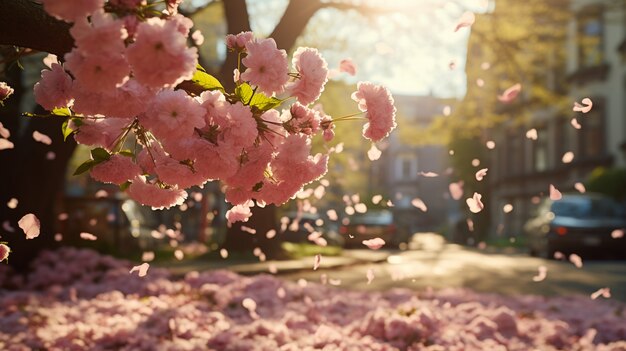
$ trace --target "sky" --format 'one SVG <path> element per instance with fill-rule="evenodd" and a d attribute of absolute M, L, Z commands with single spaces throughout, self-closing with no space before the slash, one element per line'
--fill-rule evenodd
<path fill-rule="evenodd" d="M 466 91 L 466 79 L 464 67 L 470 28 L 463 28 L 454 33 L 457 21 L 464 11 L 484 12 L 489 3 L 484 0 L 367 0 L 361 1 L 375 7 L 399 10 L 388 12 L 381 11 L 368 19 L 353 11 L 348 13 L 330 9 L 319 11 L 311 21 L 299 43 L 317 47 L 328 61 L 330 68 L 336 68 L 340 60 L 349 57 L 358 65 L 357 77 L 344 77 L 349 82 L 368 80 L 388 86 L 394 94 L 411 95 L 431 95 L 447 98 L 451 97 L 462 98 Z M 288 0 L 248 0 L 253 30 L 267 36 L 283 14 Z M 449 68 L 451 62 L 455 62 L 454 69 Z"/>

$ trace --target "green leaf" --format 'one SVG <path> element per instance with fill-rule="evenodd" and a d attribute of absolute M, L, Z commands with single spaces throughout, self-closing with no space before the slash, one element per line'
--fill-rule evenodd
<path fill-rule="evenodd" d="M 134 153 L 130 150 L 126 149 L 124 150 L 120 150 L 118 153 L 123 156 L 128 157 L 134 157 Z"/>
<path fill-rule="evenodd" d="M 62 127 L 62 133 L 65 141 L 69 135 L 76 131 L 72 129 L 69 125 L 70 119 L 67 119 L 63 122 Z"/>
<path fill-rule="evenodd" d="M 131 184 L 130 180 L 125 182 L 119 185 L 121 191 L 125 191 Z"/>
<path fill-rule="evenodd" d="M 75 170 L 75 171 L 73 175 L 79 175 L 88 171 L 92 168 L 99 163 L 93 160 L 88 160 L 84 162 Z"/>
<path fill-rule="evenodd" d="M 205 68 L 203 67 L 198 63 L 196 65 L 196 69 L 203 72 L 207 72 Z"/>
<path fill-rule="evenodd" d="M 255 107 L 261 111 L 264 112 L 273 108 L 281 104 L 283 100 L 273 97 L 268 97 L 262 93 L 254 91 L 249 84 L 243 83 L 236 88 L 235 93 L 241 102 Z"/>
<path fill-rule="evenodd" d="M 53 115 L 60 116 L 70 116 L 72 115 L 70 109 L 66 107 L 62 108 L 56 108 L 51 111 L 52 116 Z"/>
<path fill-rule="evenodd" d="M 218 79 L 209 74 L 202 68 L 202 70 L 198 69 L 194 74 L 191 80 L 193 82 L 204 90 L 218 90 L 225 91 Z"/>
<path fill-rule="evenodd" d="M 110 156 L 110 155 L 105 149 L 101 148 L 96 148 L 92 150 L 91 151 L 91 155 L 96 164 L 105 161 L 109 160 Z"/>

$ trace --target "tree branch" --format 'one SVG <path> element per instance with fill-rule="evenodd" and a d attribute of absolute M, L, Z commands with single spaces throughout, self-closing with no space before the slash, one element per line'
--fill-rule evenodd
<path fill-rule="evenodd" d="M 69 33 L 70 24 L 57 20 L 46 14 L 41 5 L 29 0 L 0 0 L 0 44 L 19 46 L 55 54 L 61 57 L 72 49 L 74 42 Z"/>

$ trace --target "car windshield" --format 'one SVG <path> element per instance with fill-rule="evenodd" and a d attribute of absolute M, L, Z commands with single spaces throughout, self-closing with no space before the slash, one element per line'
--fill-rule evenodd
<path fill-rule="evenodd" d="M 583 218 L 619 218 L 624 216 L 624 210 L 622 206 L 616 202 L 610 199 L 594 198 L 589 198 L 567 199 L 563 199 L 552 204 L 552 212 L 557 216 Z"/>
<path fill-rule="evenodd" d="M 387 225 L 393 223 L 393 217 L 391 212 L 387 211 L 370 211 L 363 214 L 359 214 L 355 215 L 350 218 L 350 223 L 353 224 L 378 225 Z"/>

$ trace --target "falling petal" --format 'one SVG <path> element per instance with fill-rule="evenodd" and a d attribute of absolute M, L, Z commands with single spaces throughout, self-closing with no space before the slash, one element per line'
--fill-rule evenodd
<path fill-rule="evenodd" d="M 495 148 L 496 147 L 496 143 L 495 142 L 490 140 L 486 142 L 486 147 L 491 150 Z"/>
<path fill-rule="evenodd" d="M 371 284 L 371 283 L 375 277 L 374 274 L 373 269 L 368 269 L 366 274 L 367 282 L 368 285 Z"/>
<path fill-rule="evenodd" d="M 484 80 L 479 78 L 479 79 L 476 80 L 476 85 L 479 87 L 484 87 L 485 83 L 485 81 Z"/>
<path fill-rule="evenodd" d="M 610 288 L 606 287 L 607 288 L 602 288 L 591 294 L 590 297 L 593 301 L 594 300 L 601 296 L 605 298 L 610 298 L 611 296 Z"/>
<path fill-rule="evenodd" d="M 84 240 L 88 240 L 93 241 L 97 240 L 97 237 L 94 235 L 90 233 L 85 232 L 81 232 L 80 234 L 80 238 Z"/>
<path fill-rule="evenodd" d="M 371 239 L 362 241 L 363 244 L 369 248 L 373 250 L 377 250 L 384 246 L 385 245 L 385 241 L 383 239 L 379 238 L 375 238 Z"/>
<path fill-rule="evenodd" d="M 372 161 L 378 160 L 381 157 L 382 153 L 376 146 L 375 144 L 372 144 L 371 147 L 367 153 L 368 154 L 368 158 Z"/>
<path fill-rule="evenodd" d="M 24 232 L 26 236 L 26 239 L 33 239 L 39 236 L 40 232 L 40 221 L 34 214 L 30 213 L 24 216 L 18 221 L 18 225 Z"/>
<path fill-rule="evenodd" d="M 341 59 L 339 66 L 339 72 L 343 72 L 347 73 L 352 76 L 356 75 L 357 70 L 356 66 L 351 58 L 347 58 L 342 60 Z"/>
<path fill-rule="evenodd" d="M 426 177 L 430 177 L 430 178 L 434 177 L 438 177 L 439 175 L 438 173 L 432 172 L 428 171 L 430 172 L 420 172 L 420 175 Z"/>
<path fill-rule="evenodd" d="M 278 271 L 276 264 L 272 263 L 268 265 L 268 271 L 272 274 L 276 274 Z"/>
<path fill-rule="evenodd" d="M 367 206 L 363 203 L 359 203 L 355 205 L 354 208 L 357 213 L 366 213 L 367 211 Z"/>
<path fill-rule="evenodd" d="M 475 177 L 477 181 L 482 181 L 483 179 L 487 174 L 488 168 L 484 168 L 476 172 Z"/>
<path fill-rule="evenodd" d="M 542 265 L 538 267 L 538 274 L 532 278 L 534 282 L 539 282 L 544 280 L 547 276 L 547 267 L 546 267 Z"/>
<path fill-rule="evenodd" d="M 474 231 L 474 224 L 473 220 L 468 218 L 467 220 L 466 218 L 466 221 L 468 228 L 469 231 L 472 232 Z"/>
<path fill-rule="evenodd" d="M 449 186 L 449 191 L 451 195 L 454 200 L 458 200 L 462 198 L 463 194 L 463 181 L 458 181 L 460 182 L 450 183 Z"/>
<path fill-rule="evenodd" d="M 469 208 L 472 213 L 479 213 L 484 207 L 484 205 L 481 200 L 482 196 L 482 195 L 476 192 L 475 192 L 472 198 L 470 198 L 466 199 L 466 202 Z"/>
<path fill-rule="evenodd" d="M 577 182 L 576 184 L 575 182 L 574 188 L 581 193 L 585 193 L 586 191 L 586 189 L 583 183 Z"/>
<path fill-rule="evenodd" d="M 52 141 L 52 139 L 48 136 L 44 134 L 37 131 L 34 131 L 32 135 L 33 139 L 38 142 L 42 143 L 46 145 L 51 145 Z"/>
<path fill-rule="evenodd" d="M 0 150 L 12 149 L 14 148 L 14 144 L 10 141 L 6 139 L 1 139 L 0 137 Z"/>
<path fill-rule="evenodd" d="M 593 104 L 592 100 L 588 98 L 584 98 L 582 101 L 582 104 L 577 103 L 579 102 L 574 102 L 574 104 L 573 111 L 578 112 L 587 113 L 592 109 L 593 105 Z"/>
<path fill-rule="evenodd" d="M 567 151 L 562 157 L 562 162 L 566 164 L 570 163 L 573 161 L 574 157 L 574 153 L 570 151 Z"/>
<path fill-rule="evenodd" d="M 467 27 L 468 27 L 474 24 L 475 20 L 475 16 L 474 12 L 466 11 L 460 17 L 454 30 L 454 32 L 456 32 L 462 28 Z"/>
<path fill-rule="evenodd" d="M 228 256 L 228 251 L 226 249 L 222 248 L 220 251 L 220 256 L 224 259 L 226 259 Z"/>
<path fill-rule="evenodd" d="M 556 251 L 553 256 L 555 259 L 559 260 L 563 260 L 565 259 L 565 255 L 561 252 L 560 251 Z"/>
<path fill-rule="evenodd" d="M 526 138 L 533 140 L 537 140 L 538 138 L 538 133 L 536 129 L 534 127 L 526 132 Z"/>
<path fill-rule="evenodd" d="M 178 249 L 179 250 L 175 250 L 174 255 L 176 259 L 180 261 L 181 260 L 184 258 L 184 254 L 182 250 Z"/>
<path fill-rule="evenodd" d="M 522 88 L 521 84 L 517 83 L 504 91 L 503 94 L 498 96 L 498 100 L 503 103 L 509 103 L 516 99 L 520 92 Z"/>
<path fill-rule="evenodd" d="M 480 164 L 480 160 L 476 158 L 474 159 L 473 159 L 471 163 L 473 165 L 471 166 L 478 167 Z"/>
<path fill-rule="evenodd" d="M 562 194 L 561 193 L 554 185 L 550 184 L 549 193 L 550 194 L 549 196 L 551 200 L 556 201 L 561 199 L 562 198 Z"/>
<path fill-rule="evenodd" d="M 428 209 L 426 205 L 422 200 L 418 198 L 414 198 L 411 202 L 412 205 L 417 208 L 424 212 L 427 212 Z"/>
<path fill-rule="evenodd" d="M 56 157 L 56 156 L 55 152 L 51 151 L 48 151 L 46 154 L 46 159 L 50 161 L 54 160 Z"/>
<path fill-rule="evenodd" d="M 503 212 L 505 213 L 509 213 L 513 211 L 513 205 L 511 204 L 505 204 L 503 207 Z"/>
<path fill-rule="evenodd" d="M 317 270 L 319 268 L 321 261 L 321 256 L 320 254 L 316 254 L 314 258 L 314 261 L 313 270 Z"/>
<path fill-rule="evenodd" d="M 572 118 L 571 123 L 571 124 L 575 129 L 580 130 L 582 127 L 576 118 Z"/>
<path fill-rule="evenodd" d="M 329 219 L 329 220 L 333 221 L 337 221 L 338 220 L 338 216 L 336 211 L 333 209 L 331 209 L 326 212 L 326 213 Z"/>
<path fill-rule="evenodd" d="M 10 247 L 3 243 L 0 243 L 0 262 L 2 262 L 6 260 L 8 260 L 9 255 L 11 251 Z"/>
<path fill-rule="evenodd" d="M 145 262 L 149 262 L 153 261 L 155 257 L 155 253 L 152 251 L 147 251 L 142 253 L 142 257 L 141 260 Z"/>
<path fill-rule="evenodd" d="M 138 276 L 141 277 L 145 277 L 149 268 L 149 263 L 144 263 L 142 264 L 137 266 L 133 266 L 131 270 L 128 272 L 131 274 L 136 271 L 138 271 Z"/>
<path fill-rule="evenodd" d="M 274 229 L 270 229 L 266 234 L 266 238 L 269 239 L 271 239 L 275 237 L 277 233 L 278 232 Z"/>
<path fill-rule="evenodd" d="M 376 205 L 380 203 L 382 201 L 383 197 L 382 195 L 374 195 L 372 198 L 372 203 Z"/>
<path fill-rule="evenodd" d="M 105 190 L 101 189 L 95 193 L 95 197 L 98 198 L 104 198 L 108 197 L 108 192 Z"/>
<path fill-rule="evenodd" d="M 442 113 L 443 111 L 444 116 L 450 116 L 451 112 L 451 108 L 450 106 L 446 106 L 444 107 Z"/>
<path fill-rule="evenodd" d="M 341 285 L 341 279 L 331 279 L 333 278 L 329 279 L 329 281 L 328 281 L 330 285 L 337 286 Z"/>
<path fill-rule="evenodd" d="M 622 238 L 624 237 L 624 229 L 616 229 L 611 232 L 611 237 L 615 239 Z"/>
<path fill-rule="evenodd" d="M 578 268 L 582 268 L 583 264 L 582 259 L 579 255 L 575 254 L 570 254 L 569 259 L 569 261 L 573 264 Z"/>
<path fill-rule="evenodd" d="M 251 318 L 256 319 L 260 318 L 259 317 L 257 313 L 256 314 L 257 304 L 253 299 L 249 298 L 245 298 L 242 302 L 242 306 L 249 312 Z"/>
<path fill-rule="evenodd" d="M 7 203 L 7 207 L 11 208 L 9 209 L 13 209 L 17 208 L 18 204 L 18 200 L 15 198 L 11 198 Z"/>
<path fill-rule="evenodd" d="M 198 30 L 196 30 L 192 33 L 191 37 L 193 41 L 196 46 L 201 46 L 204 42 L 204 37 L 202 33 Z"/>

